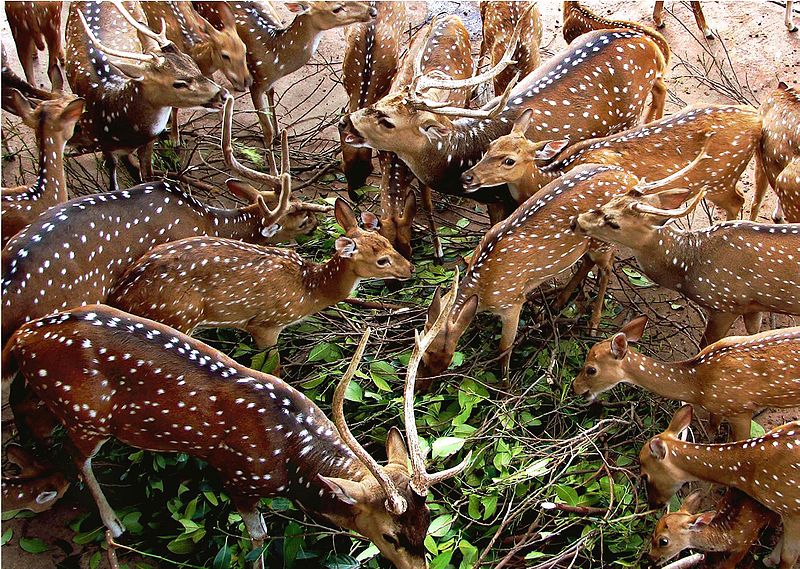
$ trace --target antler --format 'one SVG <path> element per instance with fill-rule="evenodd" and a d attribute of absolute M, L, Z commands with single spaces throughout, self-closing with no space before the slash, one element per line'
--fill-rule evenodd
<path fill-rule="evenodd" d="M 281 186 L 281 177 L 289 172 L 288 138 L 285 131 L 281 134 L 282 156 L 282 165 L 281 175 L 277 176 L 254 170 L 247 167 L 238 162 L 234 155 L 232 145 L 232 124 L 234 100 L 232 96 L 227 96 L 224 107 L 222 147 L 224 159 L 229 168 L 237 175 L 256 181 L 268 184 L 274 187 Z"/>
<path fill-rule="evenodd" d="M 689 214 L 700 202 L 706 194 L 706 190 L 704 189 L 699 192 L 692 200 L 692 201 L 680 208 L 672 209 L 663 209 L 643 203 L 639 202 L 632 204 L 632 209 L 637 212 L 656 215 L 669 218 L 678 218 Z"/>
<path fill-rule="evenodd" d="M 644 178 L 637 184 L 636 189 L 643 192 L 648 192 L 656 188 L 665 186 L 681 177 L 693 168 L 703 160 L 711 158 L 706 152 L 707 149 L 713 135 L 708 135 L 703 147 L 698 155 L 690 163 L 667 177 L 651 182 L 647 182 Z"/>
<path fill-rule="evenodd" d="M 351 450 L 375 477 L 383 489 L 387 497 L 385 506 L 388 511 L 396 515 L 402 515 L 407 509 L 406 500 L 402 497 L 391 478 L 377 462 L 360 444 L 352 434 L 346 423 L 343 408 L 346 390 L 360 363 L 371 332 L 371 328 L 367 328 L 364 333 L 348 368 L 342 377 L 334 393 L 332 410 L 334 422 L 343 440 Z"/>
<path fill-rule="evenodd" d="M 427 473 L 425 466 L 425 457 L 422 451 L 416 426 L 414 408 L 414 395 L 416 374 L 423 355 L 433 340 L 444 326 L 456 301 L 457 296 L 459 276 L 456 269 L 452 289 L 443 299 L 444 303 L 435 321 L 429 329 L 420 337 L 418 331 L 415 331 L 415 345 L 408 363 L 404 393 L 404 414 L 409 454 L 412 467 L 411 488 L 418 496 L 426 496 L 429 488 L 435 484 L 452 477 L 463 471 L 471 460 L 471 451 L 461 463 L 456 466 L 434 474 Z"/>
<path fill-rule="evenodd" d="M 163 18 L 161 20 L 161 32 L 157 34 L 147 26 L 136 20 L 124 6 L 120 0 L 110 0 L 111 2 L 120 13 L 134 28 L 147 37 L 157 42 L 158 46 L 162 49 L 172 42 L 166 37 L 166 24 Z"/>
<path fill-rule="evenodd" d="M 86 21 L 82 12 L 78 11 L 79 18 L 87 35 L 96 48 L 105 53 L 112 56 L 122 58 L 145 62 L 150 62 L 156 59 L 155 55 L 149 54 L 117 50 L 104 45 L 100 41 L 94 34 Z"/>
<path fill-rule="evenodd" d="M 513 89 L 520 77 L 518 72 L 507 86 L 501 97 L 488 104 L 493 105 L 490 109 L 483 108 L 481 109 L 470 109 L 448 106 L 449 102 L 440 102 L 422 98 L 417 95 L 411 94 L 409 101 L 411 107 L 418 110 L 422 110 L 442 115 L 482 119 L 490 119 L 494 118 L 502 112 L 506 105 Z"/>

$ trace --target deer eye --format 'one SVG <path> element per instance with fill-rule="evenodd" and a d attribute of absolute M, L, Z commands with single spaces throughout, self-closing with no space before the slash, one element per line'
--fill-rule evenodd
<path fill-rule="evenodd" d="M 224 52 L 221 56 L 223 60 L 230 61 L 230 59 L 231 59 L 229 55 L 225 53 Z"/>
<path fill-rule="evenodd" d="M 509 157 L 508 157 L 503 160 L 503 165 L 508 166 L 513 166 L 515 164 L 515 160 L 513 158 Z"/>
<path fill-rule="evenodd" d="M 185 81 L 180 80 L 173 82 L 172 87 L 176 89 L 184 89 L 188 88 L 189 84 Z"/>
<path fill-rule="evenodd" d="M 590 376 L 593 376 L 597 374 L 597 369 L 594 367 L 590 366 L 586 368 L 586 374 Z"/>
<path fill-rule="evenodd" d="M 661 547 L 665 547 L 669 545 L 669 539 L 666 537 L 661 537 L 658 541 L 659 546 Z"/>
<path fill-rule="evenodd" d="M 377 260 L 377 265 L 380 267 L 385 267 L 391 264 L 391 261 L 389 257 L 382 257 Z"/>
<path fill-rule="evenodd" d="M 603 219 L 605 224 L 611 228 L 616 230 L 620 229 L 620 226 L 612 220 L 609 216 L 605 215 Z"/>
<path fill-rule="evenodd" d="M 383 536 L 382 536 L 387 543 L 394 546 L 398 546 L 399 544 L 398 540 L 393 536 L 389 534 L 383 534 Z"/>
<path fill-rule="evenodd" d="M 378 124 L 384 127 L 384 128 L 391 129 L 395 128 L 395 125 L 385 117 L 382 117 L 378 119 Z"/>

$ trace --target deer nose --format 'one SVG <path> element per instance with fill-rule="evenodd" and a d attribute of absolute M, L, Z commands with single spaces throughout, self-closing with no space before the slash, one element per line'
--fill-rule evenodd
<path fill-rule="evenodd" d="M 349 113 L 348 115 L 344 115 L 338 122 L 337 127 L 340 133 L 346 129 L 351 123 Z"/>
<path fill-rule="evenodd" d="M 573 232 L 576 231 L 577 227 L 577 216 L 573 216 L 570 223 L 570 228 Z"/>
<path fill-rule="evenodd" d="M 372 6 L 369 9 L 369 13 L 370 17 L 374 18 L 378 15 L 376 7 Z"/>

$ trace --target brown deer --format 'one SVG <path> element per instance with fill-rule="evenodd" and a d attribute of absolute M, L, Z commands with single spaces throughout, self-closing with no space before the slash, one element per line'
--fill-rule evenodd
<path fill-rule="evenodd" d="M 63 87 L 63 72 L 61 67 L 65 59 L 61 34 L 61 21 L 62 1 L 36 1 L 14 1 L 4 2 L 6 17 L 16 45 L 18 56 L 28 83 L 35 86 L 34 60 L 38 51 L 48 50 L 48 75 L 53 91 L 61 91 Z"/>
<path fill-rule="evenodd" d="M 373 2 L 369 5 L 376 10 L 377 14 L 373 20 L 363 23 L 357 23 L 346 28 L 346 44 L 342 67 L 342 82 L 348 97 L 347 113 L 370 105 L 389 93 L 392 80 L 397 70 L 402 38 L 409 26 L 405 3 L 395 1 Z M 348 190 L 351 200 L 358 200 L 357 190 L 362 187 L 373 170 L 372 161 L 372 150 L 368 148 L 353 148 L 342 141 L 342 168 L 348 183 Z"/>
<path fill-rule="evenodd" d="M 0 82 L 0 89 L 2 92 L 2 109 L 6 112 L 20 116 L 21 112 L 16 107 L 16 96 L 13 91 L 17 91 L 28 99 L 36 102 L 58 98 L 60 94 L 37 88 L 27 82 L 18 76 L 8 64 L 8 59 L 3 45 L 0 43 L 0 57 L 2 68 L 2 79 Z M 5 146 L 6 141 L 4 137 L 2 142 Z"/>
<path fill-rule="evenodd" d="M 54 470 L 50 467 L 41 463 L 32 455 L 16 444 L 10 444 L 5 448 L 8 461 L 18 467 L 18 472 L 14 474 L 4 474 L 2 480 L 2 512 L 28 510 L 39 513 L 49 510 L 62 497 L 71 484 L 62 473 Z"/>
<path fill-rule="evenodd" d="M 496 65 L 500 62 L 517 26 L 521 26 L 524 31 L 520 35 L 513 57 L 514 63 L 510 65 L 494 78 L 494 92 L 498 95 L 504 91 L 517 73 L 523 77 L 534 71 L 541 63 L 539 52 L 542 35 L 541 15 L 538 6 L 534 2 L 482 1 L 480 7 L 482 22 L 482 39 L 479 62 L 488 57 L 490 65 Z"/>
<path fill-rule="evenodd" d="M 782 521 L 784 533 L 780 550 L 780 569 L 792 569 L 800 554 L 800 487 L 796 475 L 800 467 L 800 446 L 797 441 L 800 434 L 800 421 L 791 422 L 776 428 L 762 436 L 732 443 L 718 444 L 695 444 L 680 440 L 679 435 L 690 426 L 692 419 L 692 406 L 684 405 L 674 416 L 668 428 L 645 444 L 640 453 L 641 474 L 647 485 L 648 501 L 652 507 L 662 506 L 687 482 L 697 480 L 720 484 L 738 489 L 779 515 Z"/>
<path fill-rule="evenodd" d="M 706 39 L 714 39 L 714 35 L 706 23 L 701 4 L 699 1 L 690 1 L 689 3 L 698 28 L 703 34 Z M 660 0 L 655 2 L 653 14 L 653 20 L 657 28 L 660 29 L 666 27 L 662 17 L 664 4 L 664 0 Z"/>
<path fill-rule="evenodd" d="M 248 65 L 253 81 L 250 91 L 263 133 L 266 148 L 270 150 L 277 130 L 277 118 L 275 113 L 274 86 L 277 81 L 303 67 L 315 53 L 324 31 L 357 23 L 369 22 L 378 12 L 366 1 L 333 1 L 285 2 L 284 6 L 296 15 L 294 19 L 286 28 L 276 18 L 273 10 L 256 1 L 237 1 L 227 3 L 234 13 L 239 35 L 246 45 Z M 220 27 L 220 2 L 194 2 L 196 9 L 213 25 Z M 267 152 L 273 174 L 275 169 L 274 159 Z"/>
<path fill-rule="evenodd" d="M 767 186 L 771 186 L 778 196 L 780 204 L 773 217 L 777 221 L 787 221 L 791 223 L 800 223 L 800 92 L 781 81 L 777 87 L 761 105 L 760 113 L 763 124 L 763 134 L 757 154 L 756 169 L 756 190 L 750 216 L 750 220 L 756 220 Z"/>
<path fill-rule="evenodd" d="M 155 248 L 130 267 L 108 296 L 108 303 L 127 312 L 161 322 L 189 334 L 199 327 L 227 327 L 244 329 L 252 335 L 260 349 L 273 347 L 284 328 L 347 298 L 363 279 L 411 278 L 412 266 L 376 231 L 378 220 L 372 213 L 362 213 L 362 219 L 367 229 L 361 229 L 350 207 L 341 199 L 336 199 L 335 218 L 346 233 L 335 241 L 335 253 L 325 264 L 308 262 L 291 250 L 265 247 L 214 237 L 197 237 L 170 242 Z"/>
<path fill-rule="evenodd" d="M 9 188 L 2 188 L 2 246 L 50 207 L 67 201 L 67 190 L 64 169 L 64 149 L 83 111 L 84 100 L 70 95 L 63 96 L 57 99 L 44 101 L 36 106 L 18 91 L 13 91 L 14 107 L 20 114 L 24 123 L 35 131 L 39 155 L 39 169 L 36 181 L 32 185 Z"/>
<path fill-rule="evenodd" d="M 386 442 L 388 465 L 379 465 L 354 438 L 344 419 L 344 394 L 366 348 L 368 330 L 333 397 L 333 424 L 311 400 L 278 378 L 247 368 L 201 342 L 164 325 L 99 304 L 66 311 L 23 326 L 3 351 L 3 366 L 19 367 L 22 375 L 64 426 L 74 450 L 74 459 L 98 507 L 111 543 L 125 531 L 93 474 L 92 457 L 112 436 L 131 446 L 157 451 L 186 453 L 205 461 L 220 473 L 226 492 L 241 515 L 256 549 L 268 535 L 258 506 L 262 497 L 285 496 L 339 526 L 354 530 L 369 538 L 396 567 L 404 569 L 426 568 L 424 541 L 431 518 L 426 499 L 430 486 L 459 474 L 468 465 L 470 455 L 458 466 L 433 474 L 427 474 L 415 425 L 413 396 L 416 373 L 422 351 L 441 321 L 420 339 L 412 352 L 406 377 L 404 412 L 408 451 L 397 427 L 390 430 Z M 263 557 L 255 563 L 263 569 Z"/>
<path fill-rule="evenodd" d="M 166 37 L 164 30 L 158 35 L 140 22 L 144 18 L 138 3 L 114 1 L 101 2 L 74 2 L 70 4 L 67 26 L 67 77 L 72 90 L 86 100 L 85 112 L 70 143 L 83 152 L 103 151 L 109 170 L 111 191 L 117 190 L 116 167 L 118 154 L 128 155 L 139 148 L 140 174 L 146 178 L 153 177 L 148 145 L 165 129 L 171 108 L 209 107 L 221 108 L 223 93 L 219 86 L 203 76 L 192 59 L 178 50 Z"/>
<path fill-rule="evenodd" d="M 645 104 L 646 94 L 653 92 L 653 101 L 647 120 L 661 118 L 666 91 L 663 80 L 666 64 L 663 54 L 650 35 L 637 31 L 615 30 L 593 32 L 540 67 L 506 92 L 509 98 L 492 101 L 482 109 L 457 109 L 426 101 L 420 93 L 427 88 L 461 88 L 474 86 L 477 82 L 472 79 L 462 81 L 440 80 L 434 77 L 424 77 L 406 91 L 390 95 L 370 106 L 345 117 L 340 125 L 349 144 L 394 152 L 405 162 L 420 181 L 437 191 L 464 196 L 461 174 L 479 160 L 492 140 L 509 133 L 514 122 L 529 107 L 537 117 L 526 134 L 535 141 L 565 136 L 573 140 L 602 136 L 634 126 Z M 492 189 L 478 191 L 470 197 L 486 203 L 503 202 L 513 209 L 513 203 L 507 192 Z M 447 115 L 462 116 L 472 115 L 452 122 Z"/>
<path fill-rule="evenodd" d="M 731 425 L 733 440 L 742 440 L 749 437 L 751 423 L 754 413 L 763 408 L 786 408 L 800 405 L 800 386 L 797 380 L 800 375 L 800 327 L 776 330 L 749 336 L 737 336 L 724 338 L 708 346 L 691 359 L 674 362 L 660 362 L 629 349 L 629 343 L 638 343 L 644 332 L 648 317 L 642 315 L 628 323 L 611 338 L 595 344 L 588 353 L 583 368 L 573 383 L 574 392 L 590 401 L 619 383 L 633 384 L 666 398 L 680 400 L 701 407 L 711 414 L 712 431 L 716 432 L 721 420 L 725 420 Z"/>
<path fill-rule="evenodd" d="M 672 189 L 646 195 L 635 189 L 616 197 L 600 208 L 582 213 L 575 220 L 576 229 L 593 238 L 632 249 L 639 264 L 649 278 L 660 285 L 677 291 L 706 309 L 709 318 L 700 345 L 704 347 L 724 337 L 739 315 L 743 316 L 748 334 L 759 332 L 763 311 L 800 315 L 800 259 L 796 256 L 800 246 L 800 224 L 778 226 L 745 222 L 725 222 L 697 230 L 681 230 L 665 222 L 686 216 L 696 207 L 704 194 L 697 194 L 688 204 L 681 206 L 690 194 L 690 190 Z"/>
<path fill-rule="evenodd" d="M 569 45 L 578 37 L 595 30 L 621 29 L 632 29 L 649 35 L 662 51 L 665 62 L 669 62 L 671 52 L 666 38 L 654 29 L 636 22 L 625 20 L 613 20 L 597 14 L 576 1 L 565 0 L 562 5 L 563 28 L 562 32 L 565 40 Z"/>
<path fill-rule="evenodd" d="M 720 569 L 736 569 L 764 528 L 779 524 L 779 516 L 746 494 L 734 488 L 730 488 L 721 499 L 715 510 L 701 512 L 699 508 L 703 495 L 702 491 L 695 491 L 684 499 L 678 511 L 666 514 L 660 518 L 653 533 L 649 555 L 651 561 L 660 565 L 675 557 L 687 548 L 712 553 L 708 559 L 708 565 Z M 769 566 L 777 565 L 780 550 L 776 549 L 765 563 Z"/>

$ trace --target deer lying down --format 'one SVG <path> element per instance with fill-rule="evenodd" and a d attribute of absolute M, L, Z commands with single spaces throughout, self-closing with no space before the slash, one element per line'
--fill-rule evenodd
<path fill-rule="evenodd" d="M 779 516 L 746 494 L 734 488 L 729 488 L 713 511 L 699 512 L 702 491 L 695 491 L 684 499 L 678 512 L 666 514 L 660 518 L 653 533 L 649 555 L 651 561 L 660 565 L 679 555 L 686 548 L 712 553 L 706 560 L 706 566 L 718 569 L 736 569 L 765 527 L 777 525 L 780 521 Z M 765 565 L 774 566 L 779 560 L 780 546 L 764 561 Z"/>

